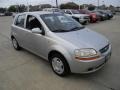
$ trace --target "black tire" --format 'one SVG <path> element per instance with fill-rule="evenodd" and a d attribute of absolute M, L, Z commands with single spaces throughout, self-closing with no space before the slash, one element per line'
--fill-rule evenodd
<path fill-rule="evenodd" d="M 80 24 L 84 25 L 87 25 L 87 21 L 86 21 Z"/>
<path fill-rule="evenodd" d="M 107 19 L 110 20 L 111 19 L 109 15 Z"/>
<path fill-rule="evenodd" d="M 105 20 L 102 16 L 100 20 L 101 21 L 105 21 Z"/>
<path fill-rule="evenodd" d="M 13 37 L 12 40 L 12 44 L 14 48 L 14 49 L 19 50 L 21 50 L 21 48 L 18 43 L 16 39 Z M 16 41 L 16 46 L 15 44 Z"/>
<path fill-rule="evenodd" d="M 62 54 L 56 53 L 54 54 L 50 57 L 50 62 L 53 72 L 59 76 L 63 77 L 69 75 L 70 73 L 70 69 L 68 64 L 65 58 L 63 57 L 65 56 L 60 55 Z M 59 73 L 55 71 L 53 67 L 52 62 L 55 57 L 59 58 L 63 64 L 64 70 L 62 73 Z"/>

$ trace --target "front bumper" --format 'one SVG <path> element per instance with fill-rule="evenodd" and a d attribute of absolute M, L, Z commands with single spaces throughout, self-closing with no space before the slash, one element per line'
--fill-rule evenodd
<path fill-rule="evenodd" d="M 92 18 L 91 17 L 90 22 L 97 22 L 97 18 Z"/>
<path fill-rule="evenodd" d="M 90 22 L 90 18 L 80 18 L 79 21 L 81 24 L 85 24 L 89 22 Z"/>
<path fill-rule="evenodd" d="M 86 24 L 90 22 L 90 19 L 79 19 L 79 22 L 82 24 Z"/>
<path fill-rule="evenodd" d="M 72 60 L 69 64 L 70 64 L 70 68 L 72 73 L 89 73 L 94 72 L 98 70 L 104 66 L 106 62 L 110 59 L 111 55 L 111 45 L 109 49 L 109 50 L 103 54 L 102 53 L 101 57 L 95 60 L 89 61 L 76 60 Z"/>

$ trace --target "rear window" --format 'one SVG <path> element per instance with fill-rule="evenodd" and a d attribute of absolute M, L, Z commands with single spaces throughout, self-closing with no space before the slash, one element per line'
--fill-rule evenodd
<path fill-rule="evenodd" d="M 25 16 L 27 15 L 23 14 L 25 15 L 19 15 L 16 19 L 15 25 L 20 27 L 24 27 L 25 20 Z"/>

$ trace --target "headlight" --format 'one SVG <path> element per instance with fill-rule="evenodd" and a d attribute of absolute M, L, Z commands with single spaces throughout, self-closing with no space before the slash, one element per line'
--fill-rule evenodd
<path fill-rule="evenodd" d="M 102 16 L 104 17 L 106 15 L 103 14 Z"/>
<path fill-rule="evenodd" d="M 79 19 L 83 19 L 82 15 L 81 17 L 80 15 Z"/>
<path fill-rule="evenodd" d="M 92 15 L 93 18 L 96 18 L 96 15 Z"/>
<path fill-rule="evenodd" d="M 75 50 L 75 58 L 81 60 L 93 60 L 97 58 L 99 58 L 99 54 L 98 53 L 95 49 L 90 48 L 87 48 L 83 49 L 79 49 Z"/>

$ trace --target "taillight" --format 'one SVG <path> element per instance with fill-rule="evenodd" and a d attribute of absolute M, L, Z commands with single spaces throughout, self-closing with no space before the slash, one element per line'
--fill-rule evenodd
<path fill-rule="evenodd" d="M 96 15 L 92 15 L 93 18 L 96 18 Z"/>

